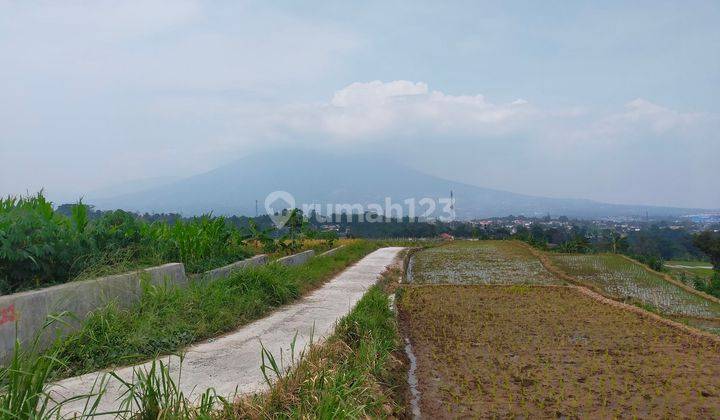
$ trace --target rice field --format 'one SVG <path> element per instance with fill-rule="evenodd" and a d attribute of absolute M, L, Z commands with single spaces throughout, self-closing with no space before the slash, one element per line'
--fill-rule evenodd
<path fill-rule="evenodd" d="M 715 318 L 720 318 L 720 304 L 707 299 L 683 289 L 659 276 L 617 255 L 587 255 L 551 254 L 550 259 L 561 270 L 607 295 L 620 300 L 630 300 L 653 309 L 667 315 Z"/>
<path fill-rule="evenodd" d="M 717 343 L 651 320 L 638 314 L 602 303 L 581 293 L 575 287 L 514 285 L 510 286 L 427 285 L 406 287 L 397 302 L 402 329 L 410 341 L 417 360 L 416 373 L 420 412 L 425 418 L 555 418 L 720 418 L 720 347 Z"/>
<path fill-rule="evenodd" d="M 544 268 L 537 258 L 525 247 L 515 241 L 457 241 L 447 245 L 427 249 L 414 254 L 410 266 L 413 283 L 424 284 L 566 284 Z"/>

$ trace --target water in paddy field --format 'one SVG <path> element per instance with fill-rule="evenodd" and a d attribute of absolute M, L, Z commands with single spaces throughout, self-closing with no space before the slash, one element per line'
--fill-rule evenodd
<path fill-rule="evenodd" d="M 413 269 L 415 256 L 411 255 L 409 260 L 407 269 L 406 274 L 406 282 L 408 283 L 412 283 L 413 281 Z"/>
<path fill-rule="evenodd" d="M 415 373 L 417 368 L 417 360 L 413 352 L 409 338 L 405 338 L 405 352 L 411 365 L 408 370 L 408 384 L 411 394 L 411 401 L 410 401 L 412 417 L 417 420 L 421 418 L 420 408 L 419 404 L 420 400 L 420 393 L 417 387 L 418 383 L 417 377 Z"/>

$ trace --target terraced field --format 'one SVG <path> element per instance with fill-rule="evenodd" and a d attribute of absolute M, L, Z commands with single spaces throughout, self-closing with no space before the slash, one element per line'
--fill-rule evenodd
<path fill-rule="evenodd" d="M 482 241 L 478 242 L 460 242 L 416 253 L 411 265 L 412 279 L 398 296 L 397 304 L 401 330 L 409 343 L 406 349 L 416 365 L 410 370 L 417 383 L 411 382 L 412 405 L 426 418 L 549 418 L 716 418 L 720 417 L 720 341 L 711 335 L 684 328 L 638 309 L 610 301 L 577 286 L 565 284 L 548 271 L 526 246 L 512 241 Z M 717 327 L 715 321 L 697 316 L 714 316 L 720 310 L 715 303 L 693 294 L 627 261 L 603 256 L 557 256 L 552 257 L 555 267 L 547 266 L 560 276 L 557 267 L 611 295 L 610 291 L 625 300 L 646 303 L 676 316 L 687 316 L 688 324 L 709 329 Z"/>
<path fill-rule="evenodd" d="M 401 320 L 416 355 L 420 412 L 427 418 L 453 417 L 494 418 L 516 417 L 531 418 L 563 417 L 600 418 L 717 418 L 720 414 L 720 346 L 628 311 L 602 303 L 581 293 L 574 287 L 552 286 L 433 286 L 408 287 L 398 302 Z"/>
<path fill-rule="evenodd" d="M 566 284 L 546 270 L 536 257 L 524 246 L 514 241 L 457 241 L 445 246 L 435 247 L 419 252 L 413 256 L 411 266 L 412 282 L 421 284 Z"/>
<path fill-rule="evenodd" d="M 632 300 L 645 305 L 649 305 L 664 314 L 681 316 L 715 318 L 720 318 L 720 304 L 688 291 L 645 269 L 641 266 L 633 263 L 617 255 L 575 255 L 551 254 L 550 259 L 559 269 L 585 283 L 599 290 L 604 294 L 622 300 Z"/>

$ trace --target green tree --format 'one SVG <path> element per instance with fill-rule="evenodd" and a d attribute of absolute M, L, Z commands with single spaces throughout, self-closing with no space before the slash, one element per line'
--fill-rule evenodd
<path fill-rule="evenodd" d="M 720 271 L 720 232 L 713 232 L 708 230 L 694 236 L 693 244 L 699 249 L 708 255 L 715 271 Z"/>

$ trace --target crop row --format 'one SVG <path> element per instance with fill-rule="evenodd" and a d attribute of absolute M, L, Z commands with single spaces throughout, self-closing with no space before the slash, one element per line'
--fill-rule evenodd
<path fill-rule="evenodd" d="M 608 295 L 621 300 L 633 300 L 660 312 L 670 315 L 716 318 L 720 317 L 720 304 L 687 291 L 644 268 L 616 255 L 597 255 L 553 254 L 550 258 L 562 270 L 583 282 L 592 285 Z"/>
<path fill-rule="evenodd" d="M 419 283 L 441 284 L 445 283 L 458 284 L 563 284 L 563 282 L 547 271 L 537 259 L 524 247 L 512 241 L 459 241 L 445 246 L 431 248 L 415 254 L 412 267 L 413 281 Z"/>

